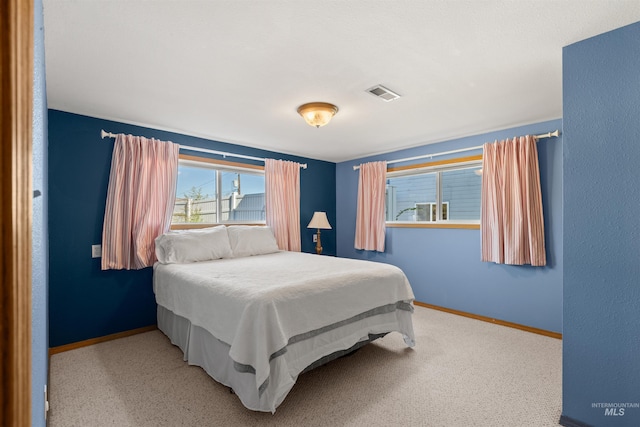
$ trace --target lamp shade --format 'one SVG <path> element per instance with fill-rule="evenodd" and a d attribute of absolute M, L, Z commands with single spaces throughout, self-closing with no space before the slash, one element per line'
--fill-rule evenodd
<path fill-rule="evenodd" d="M 327 124 L 338 111 L 338 107 L 332 104 L 321 102 L 314 102 L 301 105 L 297 110 L 297 111 L 309 125 L 313 126 L 318 128 Z"/>
<path fill-rule="evenodd" d="M 330 229 L 332 228 L 329 223 L 325 212 L 320 212 L 316 211 L 313 216 L 307 228 L 326 229 Z"/>

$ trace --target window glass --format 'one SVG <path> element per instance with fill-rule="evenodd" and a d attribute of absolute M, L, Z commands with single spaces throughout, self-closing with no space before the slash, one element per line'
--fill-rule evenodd
<path fill-rule="evenodd" d="M 386 188 L 386 221 L 431 221 L 430 206 L 424 205 L 436 202 L 436 173 L 423 173 L 414 175 L 395 177 L 388 178 Z"/>
<path fill-rule="evenodd" d="M 417 204 L 416 205 L 416 221 L 432 221 L 432 217 L 433 217 L 431 209 L 431 204 L 423 203 L 419 203 Z"/>
<path fill-rule="evenodd" d="M 443 220 L 478 220 L 480 216 L 481 186 L 481 174 L 478 173 L 480 167 L 443 171 L 441 175 L 442 196 L 443 206 Z"/>
<path fill-rule="evenodd" d="M 265 197 L 264 174 L 260 171 L 246 170 L 208 162 L 200 162 L 192 160 L 179 160 L 176 195 L 176 200 L 173 213 L 172 224 L 184 224 L 195 223 L 212 224 L 230 222 L 252 223 L 265 221 Z"/>
<path fill-rule="evenodd" d="M 264 175 L 249 174 L 236 171 L 222 171 L 222 222 L 233 221 L 248 222 L 265 221 L 265 206 Z"/>
<path fill-rule="evenodd" d="M 178 170 L 178 176 L 176 192 L 176 199 L 173 212 L 172 223 L 217 223 L 216 188 L 217 176 L 215 169 L 207 167 L 187 165 L 179 163 Z"/>

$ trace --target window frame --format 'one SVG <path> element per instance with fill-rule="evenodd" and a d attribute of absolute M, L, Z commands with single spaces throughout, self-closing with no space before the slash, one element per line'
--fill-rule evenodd
<path fill-rule="evenodd" d="M 469 229 L 480 229 L 480 220 L 438 220 L 442 214 L 442 204 L 447 203 L 447 216 L 450 217 L 450 210 L 447 202 L 442 202 L 442 192 L 441 173 L 448 171 L 475 168 L 482 165 L 483 155 L 475 155 L 404 166 L 388 168 L 386 177 L 389 178 L 422 174 L 431 173 L 436 173 L 436 212 L 437 216 L 436 221 L 384 221 L 387 228 L 446 228 Z M 430 204 L 426 202 L 423 204 Z"/>
<path fill-rule="evenodd" d="M 179 164 L 189 165 L 211 169 L 216 171 L 216 199 L 217 207 L 216 212 L 221 212 L 221 207 L 222 201 L 220 196 L 222 183 L 220 179 L 220 171 L 247 173 L 258 175 L 264 175 L 264 166 L 244 163 L 233 162 L 205 157 L 183 154 L 179 154 Z M 171 223 L 170 230 L 179 230 L 204 228 L 221 225 L 250 225 L 261 226 L 266 224 L 265 220 L 261 221 L 235 221 L 184 223 Z"/>

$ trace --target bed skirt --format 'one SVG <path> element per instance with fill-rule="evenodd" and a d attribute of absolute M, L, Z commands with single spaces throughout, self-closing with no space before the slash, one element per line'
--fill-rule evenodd
<path fill-rule="evenodd" d="M 285 354 L 270 361 L 270 368 L 273 380 L 269 381 L 265 389 L 259 391 L 256 387 L 255 375 L 250 372 L 243 372 L 237 369 L 229 355 L 230 346 L 215 337 L 205 329 L 191 323 L 187 318 L 177 315 L 159 304 L 157 310 L 158 328 L 169 338 L 172 343 L 181 349 L 188 364 L 201 367 L 216 381 L 232 389 L 245 407 L 252 410 L 274 413 L 276 408 L 280 405 L 295 383 L 299 374 L 347 354 L 392 331 L 413 331 L 412 327 L 411 312 L 401 310 L 364 319 L 349 326 L 351 328 L 362 328 L 372 330 L 356 341 L 345 346 L 344 342 L 333 348 L 327 348 L 327 340 L 340 331 L 333 331 L 289 345 Z M 324 354 L 319 355 L 312 364 L 300 367 L 295 365 L 296 355 L 305 354 L 318 354 L 318 347 L 325 347 Z M 375 324 L 388 326 L 382 330 Z M 394 328 L 389 328 L 389 324 L 395 324 Z"/>

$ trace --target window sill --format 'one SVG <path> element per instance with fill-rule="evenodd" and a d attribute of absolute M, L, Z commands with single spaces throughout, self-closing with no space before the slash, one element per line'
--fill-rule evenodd
<path fill-rule="evenodd" d="M 389 228 L 438 228 L 461 229 L 480 229 L 480 224 L 458 223 L 448 223 L 444 222 L 436 223 L 430 223 L 408 222 L 386 222 L 386 227 Z"/>

